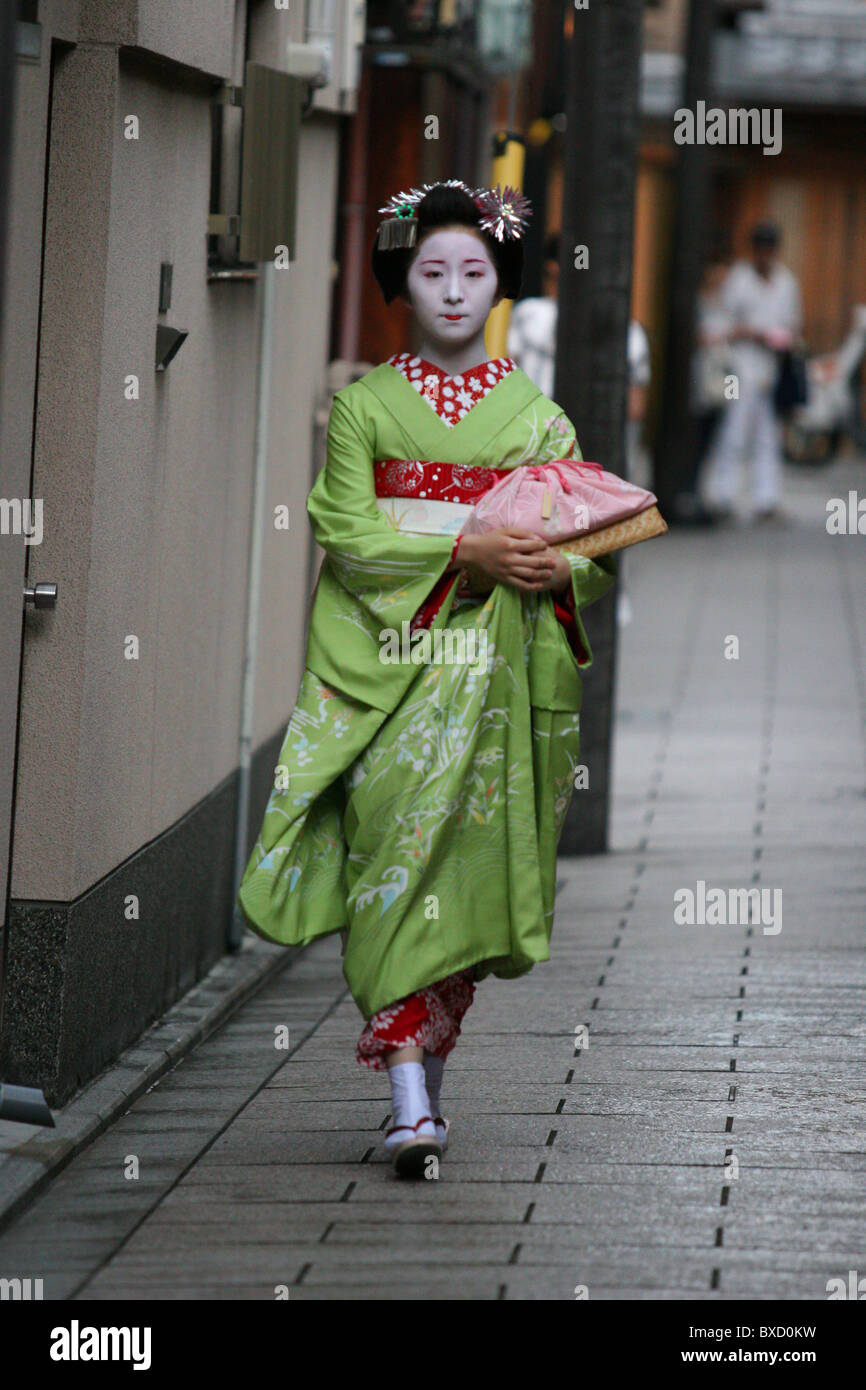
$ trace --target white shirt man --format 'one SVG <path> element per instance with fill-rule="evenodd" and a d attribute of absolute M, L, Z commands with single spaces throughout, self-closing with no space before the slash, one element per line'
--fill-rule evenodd
<path fill-rule="evenodd" d="M 546 396 L 552 397 L 554 381 L 557 312 L 558 306 L 555 297 L 527 297 L 514 304 L 511 311 L 507 340 L 507 353 Z"/>
<path fill-rule="evenodd" d="M 546 297 L 528 297 L 519 301 L 512 307 L 507 340 L 507 352 L 545 395 L 552 398 L 554 382 L 556 335 L 558 307 L 556 298 Z M 651 378 L 649 340 L 641 324 L 633 319 L 629 325 L 627 344 L 629 387 L 646 388 Z M 629 419 L 636 413 L 630 409 Z"/>
<path fill-rule="evenodd" d="M 730 271 L 720 291 L 720 308 L 730 322 L 729 369 L 737 377 L 739 396 L 724 404 L 721 424 L 711 452 L 703 489 L 710 505 L 730 512 L 739 492 L 741 467 L 746 457 L 750 458 L 752 501 L 759 517 L 773 516 L 780 500 L 782 476 L 781 430 L 773 399 L 778 370 L 778 350 L 789 346 L 802 330 L 802 306 L 799 284 L 792 273 L 775 259 L 778 235 L 765 224 L 755 230 L 752 261 L 738 261 Z"/>

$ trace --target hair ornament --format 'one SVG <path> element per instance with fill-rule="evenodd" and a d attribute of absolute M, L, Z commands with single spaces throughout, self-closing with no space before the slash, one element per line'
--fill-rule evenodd
<path fill-rule="evenodd" d="M 532 209 L 530 200 L 517 189 L 508 184 L 503 190 L 498 183 L 494 189 L 477 189 L 473 197 L 483 215 L 479 225 L 484 230 L 495 236 L 498 241 L 519 239 L 526 229 Z"/>
<path fill-rule="evenodd" d="M 424 195 L 419 189 L 413 188 L 408 191 L 396 194 L 378 211 L 388 215 L 378 228 L 377 246 L 383 250 L 412 247 L 416 244 L 418 227 L 416 211 L 417 205 Z"/>
<path fill-rule="evenodd" d="M 450 179 L 411 188 L 394 195 L 378 211 L 387 216 L 378 228 L 377 245 L 380 250 L 412 248 L 417 242 L 417 207 L 428 192 L 437 187 L 458 188 L 469 195 L 482 214 L 479 228 L 494 235 L 498 241 L 520 239 L 531 214 L 531 202 L 518 190 L 507 185 L 503 191 L 498 184 L 495 189 L 471 188 L 461 179 Z"/>
<path fill-rule="evenodd" d="M 386 204 L 377 210 L 381 213 L 385 213 L 395 216 L 399 215 L 406 216 L 414 215 L 414 210 L 425 194 L 422 190 L 414 187 L 407 191 L 401 192 L 390 198 Z"/>

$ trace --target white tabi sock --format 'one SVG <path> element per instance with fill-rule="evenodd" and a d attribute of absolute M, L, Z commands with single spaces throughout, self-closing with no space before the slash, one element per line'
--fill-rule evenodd
<path fill-rule="evenodd" d="M 436 1138 L 435 1127 L 429 1118 L 425 1123 L 418 1124 L 425 1116 L 433 1118 L 425 1081 L 424 1066 L 419 1062 L 407 1062 L 389 1067 L 392 1101 L 392 1122 L 391 1129 L 397 1131 L 385 1137 L 385 1150 L 389 1153 L 395 1148 L 415 1137 Z"/>
<path fill-rule="evenodd" d="M 440 1095 L 444 1069 L 445 1059 L 429 1053 L 425 1053 L 424 1060 L 424 1067 L 426 1087 L 431 1106 L 431 1114 L 434 1119 L 440 1114 Z"/>

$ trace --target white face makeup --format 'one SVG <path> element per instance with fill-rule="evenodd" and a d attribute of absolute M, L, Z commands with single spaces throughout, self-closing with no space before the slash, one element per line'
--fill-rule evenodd
<path fill-rule="evenodd" d="M 483 240 L 467 229 L 455 227 L 433 231 L 423 239 L 407 274 L 407 294 L 422 332 L 428 340 L 455 348 L 467 343 L 482 332 L 491 307 L 498 301 L 496 270 Z"/>

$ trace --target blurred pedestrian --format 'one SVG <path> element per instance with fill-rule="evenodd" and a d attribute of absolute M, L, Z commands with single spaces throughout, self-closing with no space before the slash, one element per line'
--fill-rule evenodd
<path fill-rule="evenodd" d="M 708 524 L 715 519 L 713 513 L 703 507 L 699 494 L 701 471 L 714 445 L 728 399 L 729 383 L 733 370 L 728 339 L 732 324 L 721 295 L 730 269 L 729 256 L 719 248 L 712 247 L 707 254 L 696 304 L 695 348 L 692 365 L 690 408 L 696 422 L 694 448 L 682 486 L 674 501 L 674 515 L 680 524 Z"/>
<path fill-rule="evenodd" d="M 512 306 L 507 339 L 507 353 L 547 396 L 551 396 L 554 386 L 559 280 L 559 235 L 553 232 L 545 241 L 542 277 L 543 296 L 522 298 Z M 651 377 L 649 343 L 646 332 L 639 322 L 632 320 L 629 325 L 627 345 L 628 361 L 628 397 L 625 476 L 633 479 L 639 455 L 648 389 Z"/>
<path fill-rule="evenodd" d="M 778 518 L 782 478 L 782 431 L 774 399 L 779 369 L 779 353 L 789 347 L 802 328 L 802 303 L 797 277 L 777 259 L 782 234 L 774 223 L 763 221 L 755 225 L 751 237 L 751 259 L 738 261 L 729 272 L 719 293 L 720 307 L 730 320 L 729 343 L 731 369 L 738 381 L 738 396 L 724 404 L 722 419 L 710 453 L 703 485 L 707 503 L 723 516 L 731 514 L 739 491 L 741 466 L 747 457 L 750 463 L 752 504 L 758 521 Z"/>
<path fill-rule="evenodd" d="M 645 328 L 633 318 L 629 324 L 627 343 L 628 367 L 628 384 L 624 474 L 630 481 L 636 481 L 640 470 L 643 432 L 651 374 L 651 360 L 649 340 Z M 619 556 L 617 600 L 617 622 L 621 627 L 632 621 L 633 611 L 625 581 L 629 559 L 626 551 Z"/>
<path fill-rule="evenodd" d="M 520 300 L 512 306 L 507 339 L 507 350 L 509 355 L 546 396 L 552 397 L 554 382 L 558 304 L 559 266 L 559 236 L 554 232 L 545 240 L 542 276 L 542 296 L 531 296 Z"/>

